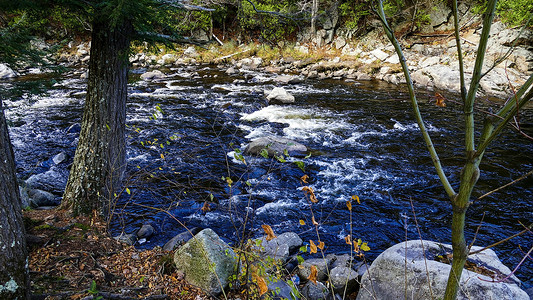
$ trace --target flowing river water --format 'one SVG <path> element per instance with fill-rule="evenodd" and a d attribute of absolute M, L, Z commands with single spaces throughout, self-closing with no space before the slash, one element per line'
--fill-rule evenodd
<path fill-rule="evenodd" d="M 371 259 L 393 244 L 409 239 L 421 238 L 450 243 L 451 207 L 437 176 L 413 116 L 405 89 L 381 82 L 308 81 L 283 87 L 297 98 L 293 105 L 267 105 L 263 92 L 275 88 L 274 75 L 248 71 L 237 76 L 229 76 L 215 66 L 196 66 L 167 70 L 168 78 L 150 83 L 138 79 L 143 70 L 132 70 L 127 112 L 128 168 L 125 189 L 113 201 L 112 234 L 131 233 L 143 224 L 153 224 L 157 234 L 137 247 L 148 248 L 163 244 L 176 234 L 185 231 L 182 226 L 212 228 L 227 241 L 235 244 L 245 236 L 257 237 L 262 234 L 261 225 L 268 223 L 276 233 L 295 231 L 305 240 L 317 240 L 317 231 L 326 246 L 326 253 L 350 253 L 343 238 L 348 234 L 367 242 L 371 249 L 366 256 Z M 41 176 L 48 179 L 43 188 L 60 197 L 65 184 L 77 141 L 87 81 L 79 79 L 79 71 L 74 70 L 62 76 L 44 75 L 26 75 L 15 81 L 3 82 L 2 87 L 9 92 L 5 105 L 17 162 L 18 177 L 24 179 Z M 478 228 L 475 245 L 488 245 L 520 231 L 533 220 L 533 176 L 473 203 L 468 212 L 467 235 L 470 240 Z M 478 197 L 517 178 L 533 169 L 533 142 L 508 129 L 488 151 L 481 166 L 481 176 L 473 197 Z M 434 106 L 433 92 L 420 90 L 419 94 L 421 109 L 446 171 L 456 189 L 463 158 L 461 106 L 448 101 L 446 108 Z M 246 156 L 239 160 L 239 153 L 251 140 L 265 136 L 285 137 L 308 146 L 312 155 L 307 158 L 287 158 L 285 164 L 273 159 Z M 502 261 L 513 269 L 533 244 L 533 235 L 529 233 L 494 248 Z M 533 108 L 528 107 L 519 116 L 523 131 L 533 136 Z M 528 258 L 517 274 L 529 287 L 533 282 L 533 262 Z M 319 201 L 312 206 L 302 189 L 303 184 L 312 187 Z M 54 164 L 50 158 L 63 151 L 68 156 L 66 163 Z M 362 203 L 353 202 L 352 213 L 345 204 L 356 194 Z M 213 202 L 208 211 L 202 210 L 205 201 Z M 309 175 L 308 184 L 301 183 L 300 177 Z M 482 98 L 484 108 L 494 100 Z M 295 161 L 303 161 L 305 172 L 299 168 Z M 453 94 L 444 93 L 449 100 L 458 100 Z M 312 215 L 318 224 L 316 231 L 312 223 Z"/>

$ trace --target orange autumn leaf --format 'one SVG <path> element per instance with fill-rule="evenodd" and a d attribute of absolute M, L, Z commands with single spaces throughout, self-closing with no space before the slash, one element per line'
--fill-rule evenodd
<path fill-rule="evenodd" d="M 351 199 L 354 201 L 355 201 L 359 204 L 360 204 L 360 200 L 358 196 L 356 195 L 352 195 Z"/>
<path fill-rule="evenodd" d="M 253 274 L 253 277 L 255 280 L 259 289 L 259 295 L 261 296 L 267 292 L 268 291 L 268 287 L 264 278 L 261 277 L 256 274 Z"/>
<path fill-rule="evenodd" d="M 349 211 L 353 210 L 352 209 L 352 205 L 350 201 L 347 201 L 346 204 Z"/>
<path fill-rule="evenodd" d="M 299 220 L 299 224 L 303 226 L 304 224 L 305 226 L 305 221 L 301 219 Z"/>
<path fill-rule="evenodd" d="M 300 179 L 303 183 L 307 184 L 308 183 L 307 181 L 309 178 L 309 176 L 305 174 L 306 175 L 303 175 Z"/>
<path fill-rule="evenodd" d="M 323 250 L 325 246 L 325 244 L 322 240 L 321 242 L 320 240 L 319 245 L 316 246 L 321 250 Z"/>
<path fill-rule="evenodd" d="M 310 267 L 310 274 L 308 278 L 308 280 L 312 281 L 315 284 L 317 284 L 317 277 L 318 271 L 316 267 L 314 265 Z"/>
<path fill-rule="evenodd" d="M 317 247 L 315 243 L 314 244 L 313 240 L 310 240 L 310 254 L 317 253 Z"/>
<path fill-rule="evenodd" d="M 437 91 L 435 94 L 435 105 L 441 107 L 446 107 L 445 99 L 446 98 L 439 93 Z"/>
<path fill-rule="evenodd" d="M 351 245 L 352 244 L 351 235 L 348 235 L 344 238 L 346 243 L 347 244 Z"/>
<path fill-rule="evenodd" d="M 274 233 L 272 229 L 269 225 L 261 225 L 267 236 L 266 235 L 266 240 L 269 241 L 277 237 Z"/>
<path fill-rule="evenodd" d="M 209 202 L 205 202 L 202 208 L 200 209 L 204 212 L 212 211 L 211 210 Z"/>
<path fill-rule="evenodd" d="M 306 186 L 301 189 L 307 194 L 305 195 L 309 194 L 310 201 L 314 203 L 317 203 L 318 201 L 316 197 L 312 188 L 307 186 Z"/>

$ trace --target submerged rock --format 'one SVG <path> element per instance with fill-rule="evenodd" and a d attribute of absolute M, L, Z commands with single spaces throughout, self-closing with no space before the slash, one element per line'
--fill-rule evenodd
<path fill-rule="evenodd" d="M 430 241 L 423 241 L 424 247 L 422 248 L 420 240 L 412 240 L 394 245 L 379 255 L 362 278 L 360 291 L 357 297 L 358 300 L 373 299 L 403 299 L 406 294 L 412 299 L 418 299 L 443 298 L 451 266 L 435 260 L 436 256 L 451 252 L 451 246 Z M 462 273 L 461 280 L 461 287 L 456 299 L 519 299 L 528 300 L 529 296 L 515 283 L 493 282 L 493 278 L 464 269 Z M 501 276 L 506 276 L 512 272 L 502 264 L 493 250 L 488 249 L 478 254 L 469 256 L 469 260 L 486 269 L 494 271 Z M 473 251 L 481 249 L 480 247 L 472 247 Z M 517 281 L 516 277 L 512 276 L 511 279 Z M 431 292 L 427 286 L 431 286 Z"/>
<path fill-rule="evenodd" d="M 150 237 L 154 234 L 155 230 L 152 226 L 148 224 L 144 224 L 137 232 L 136 234 L 139 239 L 145 238 L 146 239 Z"/>
<path fill-rule="evenodd" d="M 194 235 L 201 231 L 201 228 L 195 227 L 194 227 L 190 229 L 190 230 L 182 232 L 183 233 L 178 234 L 171 239 L 163 246 L 163 250 L 168 251 L 172 251 L 177 248 L 181 246 L 191 239 Z"/>
<path fill-rule="evenodd" d="M 307 154 L 308 150 L 306 146 L 297 142 L 284 138 L 278 137 L 274 137 L 270 136 L 257 139 L 251 142 L 244 150 L 244 155 L 252 155 L 257 156 L 262 155 L 264 149 L 269 157 L 283 155 L 286 149 L 290 156 L 304 156 Z"/>
<path fill-rule="evenodd" d="M 174 260 L 177 270 L 185 274 L 185 280 L 191 284 L 197 286 L 209 294 L 219 295 L 229 282 L 229 279 L 232 275 L 236 275 L 237 267 L 237 262 L 235 254 L 231 248 L 212 230 L 208 228 L 203 230 L 176 251 L 174 256 Z"/>

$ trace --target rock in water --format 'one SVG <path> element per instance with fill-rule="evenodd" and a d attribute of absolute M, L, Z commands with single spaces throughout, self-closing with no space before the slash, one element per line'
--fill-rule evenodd
<path fill-rule="evenodd" d="M 156 80 L 161 79 L 166 77 L 164 73 L 158 70 L 154 70 L 152 71 L 148 71 L 141 75 L 141 79 L 146 80 L 144 81 Z"/>
<path fill-rule="evenodd" d="M 5 64 L 0 64 L 0 79 L 4 79 L 17 77 L 18 76 L 17 73 L 10 68 Z"/>
<path fill-rule="evenodd" d="M 253 141 L 248 145 L 246 147 L 244 151 L 244 155 L 253 155 L 257 156 L 262 155 L 264 148 L 269 157 L 278 156 L 284 154 L 286 149 L 290 156 L 304 156 L 307 154 L 308 150 L 306 146 L 297 142 L 284 138 L 278 137 L 274 137 L 270 136 L 257 139 Z"/>
<path fill-rule="evenodd" d="M 237 267 L 237 262 L 235 254 L 231 248 L 223 241 L 219 237 L 214 231 L 208 228 L 201 231 L 193 238 L 175 252 L 174 260 L 177 270 L 183 272 L 187 281 L 191 284 L 197 286 L 209 294 L 219 295 L 228 284 L 230 276 L 236 275 Z"/>
<path fill-rule="evenodd" d="M 280 87 L 275 87 L 272 91 L 268 92 L 264 91 L 267 95 L 267 100 L 271 103 L 283 103 L 281 104 L 291 103 L 295 102 L 295 97 L 287 92 L 284 88 Z"/>
<path fill-rule="evenodd" d="M 201 228 L 196 227 L 192 227 L 189 231 L 185 231 L 179 234 L 178 234 L 171 239 L 163 246 L 163 250 L 168 251 L 172 251 L 177 248 L 181 246 L 191 239 L 194 235 L 201 231 Z"/>
<path fill-rule="evenodd" d="M 412 240 L 394 245 L 379 255 L 362 278 L 360 291 L 356 300 L 377 299 L 402 299 L 408 294 L 410 299 L 439 299 L 443 298 L 450 269 L 450 265 L 436 261 L 435 258 L 445 252 L 451 253 L 451 246 L 430 241 L 423 241 L 424 247 L 422 248 L 420 240 Z M 462 273 L 460 287 L 457 298 L 474 300 L 491 299 L 517 299 L 528 300 L 529 296 L 515 283 L 493 282 L 492 278 L 465 269 Z M 512 272 L 501 263 L 493 250 L 488 249 L 478 254 L 469 256 L 469 260 L 484 268 L 505 276 Z M 473 251 L 481 249 L 480 247 L 472 247 Z M 519 281 L 513 276 L 509 279 Z M 430 294 L 429 284 L 433 290 Z"/>

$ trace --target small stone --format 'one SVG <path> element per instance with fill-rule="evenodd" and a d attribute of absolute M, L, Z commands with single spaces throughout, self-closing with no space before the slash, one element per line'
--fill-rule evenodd
<path fill-rule="evenodd" d="M 137 234 L 136 234 L 139 239 L 145 238 L 149 238 L 150 237 L 154 234 L 155 230 L 152 226 L 148 224 L 144 224 L 137 232 Z"/>

